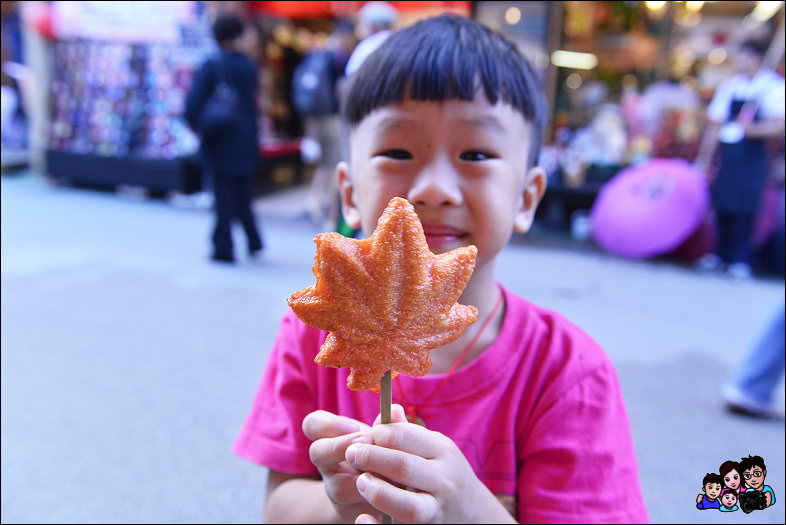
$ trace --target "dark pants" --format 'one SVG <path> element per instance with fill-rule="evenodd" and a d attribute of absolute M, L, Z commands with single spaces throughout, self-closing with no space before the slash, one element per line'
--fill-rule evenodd
<path fill-rule="evenodd" d="M 752 264 L 752 244 L 755 215 L 716 212 L 716 244 L 718 256 L 726 263 L 741 263 Z"/>
<path fill-rule="evenodd" d="M 251 208 L 253 177 L 247 176 L 214 176 L 212 180 L 215 200 L 216 223 L 212 238 L 214 247 L 214 257 L 233 259 L 233 245 L 231 231 L 233 220 L 238 219 L 241 223 L 247 235 L 249 253 L 257 252 L 264 247 Z"/>

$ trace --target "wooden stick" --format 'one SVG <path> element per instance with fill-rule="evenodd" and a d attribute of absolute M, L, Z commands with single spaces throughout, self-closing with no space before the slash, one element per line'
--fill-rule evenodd
<path fill-rule="evenodd" d="M 386 424 L 391 423 L 392 386 L 391 383 L 391 371 L 389 370 L 385 372 L 385 373 L 381 381 L 380 398 L 380 405 L 381 423 Z M 392 524 L 392 517 L 386 514 L 382 514 L 382 524 Z"/>
<path fill-rule="evenodd" d="M 392 387 L 391 386 L 391 371 L 387 370 L 381 380 L 380 399 L 380 405 L 381 423 L 386 424 L 391 422 Z"/>

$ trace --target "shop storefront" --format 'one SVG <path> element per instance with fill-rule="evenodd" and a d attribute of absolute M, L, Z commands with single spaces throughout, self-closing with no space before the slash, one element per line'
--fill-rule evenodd
<path fill-rule="evenodd" d="M 733 48 L 746 38 L 771 39 L 778 19 L 775 12 L 763 12 L 763 2 L 579 2 L 560 2 L 559 37 L 553 34 L 549 54 L 555 82 L 546 91 L 552 98 L 552 124 L 541 161 L 549 174 L 550 191 L 539 213 L 559 227 L 568 227 L 578 211 L 578 220 L 592 205 L 601 187 L 623 169 L 652 158 L 680 158 L 691 162 L 695 158 L 705 124 L 705 109 L 719 82 L 731 74 Z"/>

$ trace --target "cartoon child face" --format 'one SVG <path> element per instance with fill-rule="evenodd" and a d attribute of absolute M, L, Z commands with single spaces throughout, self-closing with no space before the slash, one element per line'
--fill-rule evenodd
<path fill-rule="evenodd" d="M 721 500 L 722 505 L 727 508 L 731 508 L 735 505 L 737 501 L 737 497 L 733 493 L 729 492 L 725 492 L 722 497 Z"/>
<path fill-rule="evenodd" d="M 738 490 L 740 486 L 741 482 L 741 477 L 737 470 L 733 469 L 727 473 L 724 477 L 724 482 L 727 487 L 734 490 Z"/>
<path fill-rule="evenodd" d="M 758 466 L 753 466 L 743 472 L 743 476 L 745 480 L 746 485 L 751 488 L 756 490 L 760 490 L 764 484 L 764 480 L 766 476 L 766 470 L 764 470 Z"/>
<path fill-rule="evenodd" d="M 720 483 L 707 483 L 704 488 L 706 496 L 714 501 L 720 495 L 722 488 Z"/>

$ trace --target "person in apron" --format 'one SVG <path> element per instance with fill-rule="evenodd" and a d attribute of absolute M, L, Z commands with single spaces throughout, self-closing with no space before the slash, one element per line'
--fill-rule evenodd
<path fill-rule="evenodd" d="M 711 196 L 716 218 L 715 250 L 698 261 L 699 270 L 713 270 L 724 266 L 731 277 L 748 278 L 752 276 L 754 226 L 768 172 L 767 165 L 766 139 L 783 133 L 784 112 L 783 93 L 783 78 L 771 71 L 760 69 L 766 46 L 758 41 L 744 41 L 739 47 L 735 61 L 739 74 L 720 84 L 707 110 L 711 125 L 707 132 L 708 137 L 696 160 L 696 167 L 706 173 L 716 146 L 720 140 L 719 168 L 712 181 Z"/>
<path fill-rule="evenodd" d="M 716 214 L 716 254 L 731 272 L 735 272 L 741 276 L 749 276 L 753 257 L 752 243 L 755 219 L 758 210 L 767 173 L 767 156 L 764 139 L 744 137 L 738 142 L 720 144 L 720 166 L 711 190 L 712 203 Z M 729 106 L 729 122 L 735 122 L 746 100 L 734 97 Z M 757 110 L 753 121 L 760 121 Z"/>

